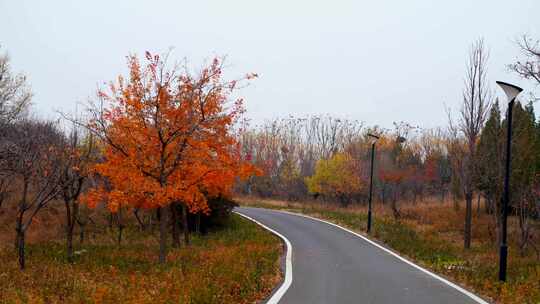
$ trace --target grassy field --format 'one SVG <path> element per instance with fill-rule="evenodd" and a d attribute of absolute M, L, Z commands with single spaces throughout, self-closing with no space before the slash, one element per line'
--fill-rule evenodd
<path fill-rule="evenodd" d="M 510 219 L 508 282 L 504 284 L 497 282 L 498 268 L 498 253 L 490 227 L 493 223 L 491 217 L 480 212 L 474 214 L 473 225 L 473 244 L 471 249 L 467 251 L 463 250 L 462 234 L 464 214 L 464 210 L 455 211 L 450 204 L 442 204 L 437 201 L 427 204 L 419 204 L 402 209 L 403 218 L 398 221 L 394 220 L 389 210 L 383 207 L 376 207 L 371 238 L 425 267 L 462 285 L 489 300 L 498 303 L 540 303 L 540 260 L 532 250 L 521 256 L 517 249 L 517 233 L 515 219 Z M 325 219 L 364 234 L 367 220 L 366 210 L 362 207 L 341 208 L 336 206 L 317 203 L 304 204 L 254 198 L 241 198 L 241 205 L 287 210 Z"/>
<path fill-rule="evenodd" d="M 116 234 L 112 231 L 104 231 L 77 248 L 75 264 L 66 263 L 64 245 L 61 239 L 30 244 L 27 253 L 27 269 L 23 272 L 19 271 L 13 246 L 3 246 L 0 251 L 0 303 L 255 303 L 266 297 L 281 279 L 279 260 L 282 249 L 280 240 L 255 224 L 234 214 L 224 229 L 212 232 L 205 236 L 193 235 L 191 246 L 170 250 L 166 266 L 157 265 L 157 238 L 149 232 L 140 232 L 134 225 L 126 228 L 124 241 L 120 247 L 115 244 Z"/>

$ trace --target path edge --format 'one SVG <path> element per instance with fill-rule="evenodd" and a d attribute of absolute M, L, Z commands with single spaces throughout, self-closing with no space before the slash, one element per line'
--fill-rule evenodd
<path fill-rule="evenodd" d="M 243 217 L 255 223 L 274 234 L 283 240 L 286 246 L 285 265 L 285 277 L 281 285 L 271 296 L 266 302 L 266 304 L 277 304 L 291 285 L 293 277 L 292 272 L 292 246 L 289 240 L 284 236 L 278 232 L 270 228 L 258 221 L 252 218 L 237 211 L 232 212 Z"/>
<path fill-rule="evenodd" d="M 479 296 L 448 280 L 440 276 L 429 270 L 424 268 L 405 258 L 401 256 L 397 253 L 360 234 L 349 229 L 328 221 L 300 213 L 283 210 L 272 209 L 272 210 L 296 216 L 304 217 L 313 220 L 325 223 L 343 230 L 352 234 L 362 239 L 372 245 L 380 249 L 411 266 L 416 269 L 432 277 L 453 288 L 467 296 L 472 299 L 478 303 L 483 304 L 491 304 Z"/>

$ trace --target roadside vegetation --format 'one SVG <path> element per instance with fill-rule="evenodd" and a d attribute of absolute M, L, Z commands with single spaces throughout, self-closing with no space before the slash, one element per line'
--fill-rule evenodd
<path fill-rule="evenodd" d="M 232 215 L 222 226 L 211 229 L 205 235 L 193 234 L 190 245 L 172 249 L 168 255 L 166 264 L 156 268 L 155 249 L 159 241 L 157 231 L 149 229 L 142 232 L 134 217 L 127 221 L 121 245 L 117 241 L 117 229 L 108 227 L 106 216 L 99 216 L 101 212 L 93 215 L 97 223 L 88 225 L 87 239 L 81 244 L 77 238 L 73 263 L 67 262 L 61 230 L 48 228 L 55 222 L 55 210 L 48 210 L 39 217 L 39 223 L 29 232 L 30 238 L 27 250 L 28 261 L 24 273 L 18 269 L 16 253 L 11 246 L 12 242 L 3 242 L 0 251 L 0 303 L 254 303 L 263 300 L 281 280 L 279 260 L 282 249 L 280 240 L 257 225 L 236 215 Z M 1 227 L 0 234 L 4 237 L 13 230 Z"/>
<path fill-rule="evenodd" d="M 285 208 L 331 220 L 358 231 L 366 230 L 366 210 L 370 196 L 376 208 L 372 237 L 423 265 L 456 281 L 499 303 L 540 303 L 540 121 L 535 110 L 537 98 L 532 92 L 523 92 L 516 99 L 512 114 L 512 149 L 508 204 L 509 258 L 507 282 L 502 284 L 498 279 L 499 249 L 502 244 L 504 227 L 503 190 L 505 171 L 508 114 L 506 97 L 500 100 L 497 96 L 502 91 L 489 76 L 489 48 L 483 39 L 477 39 L 471 44 L 465 64 L 462 98 L 459 109 L 447 109 L 448 119 L 445 127 L 426 129 L 407 122 L 395 122 L 392 129 L 366 125 L 360 121 L 324 115 L 275 119 L 249 129 L 240 136 L 244 156 L 263 171 L 261 175 L 253 176 L 237 186 L 237 193 L 249 198 L 245 203 L 277 208 Z M 507 70 L 536 85 L 540 85 L 540 41 L 524 35 L 515 42 L 522 55 L 518 61 L 507 65 Z M 370 177 L 373 176 L 372 197 L 370 191 Z M 273 200 L 279 202 L 276 206 L 267 203 Z"/>
<path fill-rule="evenodd" d="M 377 206 L 374 210 L 374 221 L 370 238 L 403 256 L 455 282 L 496 303 L 529 303 L 534 304 L 540 302 L 540 264 L 537 256 L 532 252 L 522 256 L 519 251 L 519 232 L 517 218 L 510 218 L 508 282 L 503 284 L 496 280 L 498 273 L 498 256 L 489 227 L 492 223 L 489 216 L 481 212 L 473 214 L 474 226 L 472 233 L 473 237 L 472 250 L 464 250 L 461 241 L 463 230 L 462 221 L 465 211 L 462 207 L 458 212 L 452 211 L 452 204 L 426 200 L 425 202 L 403 208 L 401 218 L 396 221 L 389 206 Z M 292 202 L 243 196 L 240 200 L 241 205 L 290 211 L 308 215 L 335 223 L 366 236 L 367 208 L 360 206 L 342 207 L 334 203 L 306 202 Z"/>

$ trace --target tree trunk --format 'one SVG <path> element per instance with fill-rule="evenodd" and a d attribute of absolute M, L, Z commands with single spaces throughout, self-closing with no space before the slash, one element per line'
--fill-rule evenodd
<path fill-rule="evenodd" d="M 445 200 L 445 196 L 446 192 L 444 188 L 444 185 L 443 184 L 439 185 L 441 186 L 441 203 L 444 204 Z"/>
<path fill-rule="evenodd" d="M 24 212 L 25 214 L 26 203 L 28 191 L 28 181 L 25 177 L 25 179 L 23 179 L 23 195 L 19 203 L 17 216 L 16 227 L 16 237 L 14 243 L 14 247 L 17 251 L 18 250 L 20 242 L 20 234 L 24 234 L 23 228 Z"/>
<path fill-rule="evenodd" d="M 113 213 L 111 212 L 109 212 L 108 223 L 109 229 L 112 229 L 113 227 Z"/>
<path fill-rule="evenodd" d="M 157 210 L 159 217 L 160 228 L 159 230 L 160 240 L 159 259 L 159 263 L 164 264 L 165 264 L 166 260 L 167 250 L 167 216 L 166 214 L 167 208 L 159 207 Z"/>
<path fill-rule="evenodd" d="M 468 192 L 465 194 L 466 204 L 465 226 L 464 235 L 464 247 L 465 249 L 469 249 L 471 245 L 471 239 L 472 217 L 472 192 Z"/>
<path fill-rule="evenodd" d="M 177 204 L 173 203 L 170 205 L 171 217 L 172 227 L 172 231 L 173 247 L 177 248 L 181 248 L 180 241 L 178 219 Z"/>
<path fill-rule="evenodd" d="M 143 221 L 140 219 L 139 214 L 140 209 L 139 208 L 135 208 L 133 211 L 133 213 L 136 218 L 139 225 L 141 231 L 144 231 L 146 227 Z"/>
<path fill-rule="evenodd" d="M 184 203 L 183 205 L 182 203 L 182 219 L 183 225 L 184 241 L 186 246 L 189 245 L 190 241 L 189 234 L 188 212 L 187 208 Z"/>
<path fill-rule="evenodd" d="M 495 205 L 495 210 L 494 214 L 496 226 L 497 232 L 496 230 L 497 238 L 497 246 L 500 246 L 502 242 L 502 198 L 499 198 L 499 203 Z"/>
<path fill-rule="evenodd" d="M 72 210 L 71 205 L 69 200 L 65 200 L 64 203 L 65 203 L 66 213 L 66 249 L 67 259 L 69 263 L 73 263 L 73 233 L 75 221 L 75 217 L 74 214 L 75 210 Z"/>
<path fill-rule="evenodd" d="M 201 214 L 199 213 L 197 213 L 196 220 L 196 233 L 200 234 L 200 228 L 201 218 Z"/>
<path fill-rule="evenodd" d="M 492 195 L 485 195 L 484 200 L 484 212 L 487 214 L 492 214 L 493 212 L 493 198 L 490 196 Z"/>
<path fill-rule="evenodd" d="M 519 207 L 520 207 L 519 214 L 519 220 L 520 234 L 521 236 L 519 245 L 521 258 L 522 257 L 524 257 L 526 253 L 527 244 L 529 243 L 529 237 L 530 233 L 527 216 L 528 218 L 528 216 L 525 203 L 524 202 L 520 202 Z"/>
<path fill-rule="evenodd" d="M 453 204 L 454 209 L 456 212 L 459 211 L 460 207 L 459 203 L 459 199 L 460 199 L 457 194 L 453 193 L 455 194 L 452 194 Z"/>
<path fill-rule="evenodd" d="M 18 253 L 19 265 L 21 270 L 25 270 L 25 233 L 24 229 L 20 228 L 22 229 L 18 229 L 17 233 Z"/>
<path fill-rule="evenodd" d="M 80 244 L 83 244 L 85 239 L 85 224 L 82 224 L 80 221 L 79 223 L 79 240 Z"/>
<path fill-rule="evenodd" d="M 18 255 L 20 269 L 24 271 L 25 265 L 25 230 L 23 226 L 23 221 L 24 217 L 22 211 L 17 218 L 16 229 L 17 234 L 16 235 L 16 247 Z"/>
<path fill-rule="evenodd" d="M 481 195 L 479 192 L 477 200 L 477 213 L 479 216 L 481 209 Z"/>
<path fill-rule="evenodd" d="M 125 228 L 122 217 L 122 208 L 119 208 L 119 209 L 115 215 L 117 224 L 118 232 L 117 238 L 117 242 L 118 246 L 120 246 L 122 241 L 123 229 Z"/>
<path fill-rule="evenodd" d="M 401 215 L 398 208 L 397 203 L 397 190 L 394 190 L 394 192 L 392 196 L 391 203 L 391 208 L 393 212 L 393 215 L 395 220 L 399 220 L 399 219 Z"/>
<path fill-rule="evenodd" d="M 118 234 L 117 243 L 120 247 L 122 240 L 122 236 L 124 227 L 122 226 L 124 225 L 119 224 L 118 227 Z"/>
<path fill-rule="evenodd" d="M 75 220 L 77 224 L 79 227 L 79 240 L 80 244 L 83 244 L 85 239 L 85 227 L 89 218 L 86 219 L 86 221 L 82 221 L 80 214 L 80 210 L 78 202 L 74 207 L 75 209 Z"/>
<path fill-rule="evenodd" d="M 66 242 L 67 240 L 67 258 L 69 263 L 73 263 L 73 229 L 68 228 L 67 237 Z"/>

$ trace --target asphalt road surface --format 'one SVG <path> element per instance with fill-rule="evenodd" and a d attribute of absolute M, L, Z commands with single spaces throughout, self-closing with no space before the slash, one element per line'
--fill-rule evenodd
<path fill-rule="evenodd" d="M 337 227 L 311 219 L 281 212 L 257 208 L 237 208 L 236 211 L 254 219 L 285 236 L 292 245 L 292 283 L 279 302 L 283 304 L 293 304 L 300 303 L 313 304 L 322 303 L 326 304 L 365 303 L 412 303 L 416 304 L 431 303 L 481 303 L 462 292 L 408 264 L 387 252 L 352 234 Z"/>

